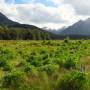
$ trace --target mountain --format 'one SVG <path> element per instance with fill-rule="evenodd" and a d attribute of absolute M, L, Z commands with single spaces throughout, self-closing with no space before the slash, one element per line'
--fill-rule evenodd
<path fill-rule="evenodd" d="M 6 17 L 4 14 L 0 13 L 0 39 L 8 40 L 6 39 L 11 40 L 15 39 L 14 40 L 19 39 L 23 40 L 21 39 L 26 40 L 28 39 L 33 40 L 39 40 L 54 39 L 59 39 L 60 37 L 50 32 L 42 30 L 42 29 L 37 27 L 33 25 L 23 24 L 21 24 L 17 22 L 15 22 Z"/>
<path fill-rule="evenodd" d="M 89 36 L 90 34 L 90 18 L 84 21 L 81 20 L 74 24 L 75 25 L 70 26 L 62 31 L 60 34 L 61 35 L 76 35 Z"/>
<path fill-rule="evenodd" d="M 7 26 L 9 25 L 20 24 L 9 19 L 4 15 L 0 12 L 0 26 L 3 25 L 7 25 Z"/>
<path fill-rule="evenodd" d="M 21 24 L 17 22 L 11 20 L 1 13 L 0 14 L 0 39 L 3 40 L 52 40 L 63 39 L 67 37 L 71 38 L 72 39 L 90 39 L 90 18 L 84 21 L 81 20 L 71 26 L 67 27 L 67 28 L 65 27 L 61 29 L 57 30 L 53 30 L 45 28 L 39 28 L 33 25 L 23 24 Z"/>
<path fill-rule="evenodd" d="M 72 39 L 90 39 L 90 18 L 86 19 L 88 20 L 81 20 L 70 26 L 66 28 L 66 27 L 56 30 L 53 30 L 47 29 L 47 31 L 52 32 L 54 34 L 56 34 L 62 36 L 64 38 L 68 37 Z"/>

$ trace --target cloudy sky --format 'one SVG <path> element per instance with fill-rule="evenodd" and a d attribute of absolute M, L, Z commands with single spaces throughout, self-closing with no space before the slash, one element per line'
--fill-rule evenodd
<path fill-rule="evenodd" d="M 0 0 L 0 12 L 4 13 L 7 17 L 15 21 L 17 21 L 21 23 L 31 24 L 35 25 L 39 27 L 43 27 L 56 28 L 60 28 L 64 26 L 68 26 L 71 25 L 81 19 L 85 19 L 89 17 L 90 15 L 90 0 Z"/>

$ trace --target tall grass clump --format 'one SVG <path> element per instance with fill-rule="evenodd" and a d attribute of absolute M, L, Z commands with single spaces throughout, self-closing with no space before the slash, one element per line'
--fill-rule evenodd
<path fill-rule="evenodd" d="M 55 90 L 88 90 L 88 81 L 85 73 L 83 73 L 78 71 L 74 71 L 65 75 L 60 79 L 58 81 L 57 86 Z"/>

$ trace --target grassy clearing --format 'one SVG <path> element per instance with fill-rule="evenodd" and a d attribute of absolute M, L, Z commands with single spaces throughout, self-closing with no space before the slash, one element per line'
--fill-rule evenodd
<path fill-rule="evenodd" d="M 42 90 L 86 90 L 84 89 L 88 90 L 90 89 L 89 84 L 90 86 L 90 41 L 82 40 L 73 41 L 66 39 L 67 40 L 59 41 L 60 40 L 54 41 L 31 41 L 27 40 L 27 41 L 4 41 L 0 41 L 0 90 Z M 81 70 L 84 66 L 85 67 L 85 71 L 81 71 Z M 81 85 L 79 85 L 75 84 L 77 83 Z M 70 80 L 69 82 L 66 80 Z"/>

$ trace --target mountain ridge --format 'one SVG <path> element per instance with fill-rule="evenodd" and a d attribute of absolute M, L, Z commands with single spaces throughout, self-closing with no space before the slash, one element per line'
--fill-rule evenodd
<path fill-rule="evenodd" d="M 57 31 L 55 29 L 54 31 L 46 30 L 42 28 L 37 27 L 37 26 L 26 24 L 21 24 L 17 22 L 11 20 L 7 18 L 4 14 L 0 13 L 0 40 L 53 40 L 64 39 L 68 37 L 71 39 L 90 39 L 90 18 L 86 19 L 88 20 L 83 21 L 81 20 L 70 26 L 66 28 L 66 27 L 63 28 Z"/>
<path fill-rule="evenodd" d="M 3 14 L 0 12 L 0 26 L 5 25 L 9 26 L 10 25 L 19 24 L 19 23 L 11 20 Z"/>
<path fill-rule="evenodd" d="M 9 40 L 17 39 L 28 40 L 26 39 L 33 40 L 43 40 L 56 39 L 60 37 L 56 35 L 47 31 L 45 31 L 40 28 L 33 25 L 23 24 L 21 24 L 17 22 L 15 22 L 7 18 L 4 14 L 0 13 L 0 39 L 5 39 L 3 40 L 11 39 Z"/>
<path fill-rule="evenodd" d="M 83 21 L 84 20 L 80 20 L 71 26 L 68 27 L 61 32 L 60 35 L 82 35 L 86 36 L 90 35 L 90 18 L 87 19 Z"/>

